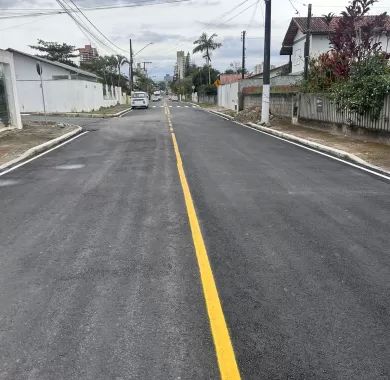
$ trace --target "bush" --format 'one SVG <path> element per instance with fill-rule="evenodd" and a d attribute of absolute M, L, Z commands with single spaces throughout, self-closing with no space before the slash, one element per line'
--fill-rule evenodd
<path fill-rule="evenodd" d="M 217 95 L 217 87 L 212 84 L 213 85 L 205 85 L 199 86 L 198 91 L 199 94 L 208 95 Z"/>
<path fill-rule="evenodd" d="M 382 109 L 386 95 L 390 93 L 390 68 L 387 60 L 383 54 L 379 54 L 367 58 L 363 61 L 352 64 L 349 79 L 336 82 L 331 88 L 330 95 L 331 100 L 335 102 L 339 109 L 346 109 L 362 114 L 370 113 L 374 119 L 378 118 Z"/>

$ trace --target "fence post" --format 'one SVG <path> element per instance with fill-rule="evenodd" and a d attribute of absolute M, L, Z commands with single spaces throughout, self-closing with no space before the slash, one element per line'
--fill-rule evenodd
<path fill-rule="evenodd" d="M 301 95 L 300 93 L 298 94 L 293 95 L 292 108 L 292 123 L 293 125 L 297 125 L 299 122 L 299 111 L 301 99 Z"/>

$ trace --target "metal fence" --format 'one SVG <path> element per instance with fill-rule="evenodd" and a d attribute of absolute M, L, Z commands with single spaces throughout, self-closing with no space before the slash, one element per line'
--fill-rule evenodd
<path fill-rule="evenodd" d="M 311 94 L 300 94 L 299 105 L 299 118 L 337 124 L 364 128 L 372 130 L 385 131 L 390 132 L 390 96 L 388 95 L 385 99 L 383 108 L 378 119 L 373 119 L 371 114 L 360 115 L 350 111 L 344 111 L 338 110 L 337 106 L 324 96 Z"/>

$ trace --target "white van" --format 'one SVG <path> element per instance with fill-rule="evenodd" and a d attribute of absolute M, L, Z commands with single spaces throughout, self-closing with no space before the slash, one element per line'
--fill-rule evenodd
<path fill-rule="evenodd" d="M 131 99 L 131 106 L 133 109 L 136 108 L 143 108 L 147 109 L 149 106 L 149 97 L 147 93 L 145 92 L 134 92 Z"/>

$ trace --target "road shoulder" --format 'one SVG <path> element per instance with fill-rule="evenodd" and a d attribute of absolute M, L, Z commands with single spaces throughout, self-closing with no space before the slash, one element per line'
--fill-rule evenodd
<path fill-rule="evenodd" d="M 5 130 L 0 133 L 0 171 L 3 171 L 21 162 L 47 150 L 73 137 L 82 132 L 82 128 L 76 125 L 62 124 L 52 124 L 44 125 L 37 123 L 28 123 L 22 130 L 15 129 Z"/>
<path fill-rule="evenodd" d="M 204 109 L 207 112 L 209 112 L 242 125 L 249 126 L 258 130 L 311 148 L 357 164 L 390 176 L 390 145 L 384 144 L 370 140 L 365 140 L 348 136 L 332 134 L 328 131 L 301 126 L 296 126 L 286 122 L 275 122 L 272 127 L 267 127 L 251 122 L 237 122 L 234 117 L 220 110 Z"/>

